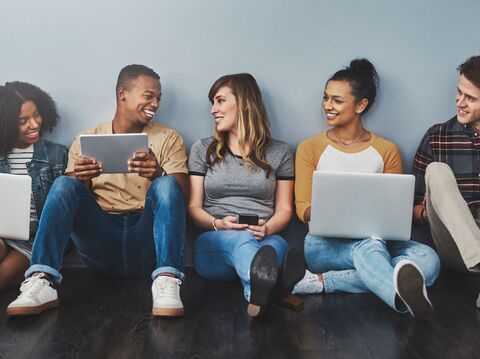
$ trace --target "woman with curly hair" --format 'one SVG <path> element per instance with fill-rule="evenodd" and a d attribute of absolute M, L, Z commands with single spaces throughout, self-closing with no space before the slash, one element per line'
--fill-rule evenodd
<path fill-rule="evenodd" d="M 33 243 L 38 223 L 47 194 L 56 177 L 61 176 L 64 172 L 67 160 L 67 150 L 65 146 L 41 139 L 44 132 L 51 132 L 56 125 L 59 118 L 55 104 L 51 97 L 41 89 L 28 83 L 20 82 L 9 82 L 0 87 L 0 172 L 23 175 L 29 175 L 32 179 L 32 192 L 30 216 L 30 241 L 21 241 L 0 239 L 0 290 L 17 286 L 22 281 L 24 273 L 29 265 Z"/>
<path fill-rule="evenodd" d="M 189 158 L 189 167 L 191 191 L 188 210 L 191 220 L 204 231 L 195 241 L 194 258 L 197 272 L 205 278 L 224 281 L 239 277 L 242 283 L 245 297 L 249 303 L 247 312 L 251 316 L 257 316 L 268 302 L 271 294 L 281 303 L 281 299 L 289 295 L 295 283 L 302 278 L 305 268 L 303 256 L 296 250 L 288 249 L 287 242 L 277 234 L 286 227 L 292 215 L 294 176 L 294 164 L 292 152 L 286 143 L 272 139 L 266 112 L 258 85 L 252 75 L 244 73 L 222 76 L 211 87 L 208 97 L 212 105 L 211 113 L 215 122 L 214 136 L 199 140 L 192 145 Z M 291 309 L 301 309 L 301 305 Z"/>

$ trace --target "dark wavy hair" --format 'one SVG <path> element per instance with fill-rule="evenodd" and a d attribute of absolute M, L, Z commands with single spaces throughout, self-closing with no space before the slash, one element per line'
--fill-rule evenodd
<path fill-rule="evenodd" d="M 362 58 L 351 60 L 349 67 L 348 66 L 344 69 L 338 71 L 327 81 L 327 85 L 330 80 L 337 81 L 347 81 L 351 87 L 351 92 L 357 102 L 358 102 L 365 98 L 369 101 L 363 113 L 366 113 L 374 103 L 376 96 L 377 89 L 379 81 L 378 75 L 372 63 L 368 59 Z"/>
<path fill-rule="evenodd" d="M 15 81 L 5 83 L 5 86 L 0 86 L 0 156 L 6 156 L 13 148 L 18 140 L 19 132 L 19 126 L 18 121 L 22 105 L 27 101 L 31 101 L 36 105 L 38 112 L 42 118 L 42 125 L 40 131 L 40 135 L 46 132 L 51 132 L 53 128 L 58 124 L 59 117 L 55 103 L 49 94 L 34 85 L 28 83 Z"/>
<path fill-rule="evenodd" d="M 464 75 L 467 79 L 475 85 L 475 86 L 480 88 L 480 56 L 473 56 L 469 58 L 465 62 L 458 67 L 458 71 L 460 72 L 460 75 Z"/>

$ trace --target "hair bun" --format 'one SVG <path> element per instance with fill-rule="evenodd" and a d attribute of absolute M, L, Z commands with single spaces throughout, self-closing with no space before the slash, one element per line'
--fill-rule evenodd
<path fill-rule="evenodd" d="M 378 82 L 378 76 L 374 66 L 373 65 L 368 59 L 364 58 L 359 58 L 351 61 L 350 64 L 349 68 L 352 70 L 359 72 L 370 78 L 377 84 Z"/>

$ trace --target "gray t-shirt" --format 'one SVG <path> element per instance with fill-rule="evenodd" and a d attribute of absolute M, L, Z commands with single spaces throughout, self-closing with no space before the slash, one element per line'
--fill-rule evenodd
<path fill-rule="evenodd" d="M 228 152 L 221 163 L 216 163 L 212 168 L 208 168 L 206 161 L 206 151 L 213 138 L 197 140 L 191 147 L 188 164 L 190 175 L 204 176 L 204 209 L 213 216 L 221 218 L 227 215 L 243 214 L 256 215 L 267 220 L 274 214 L 276 182 L 278 180 L 294 180 L 294 162 L 292 152 L 289 146 L 282 141 L 274 140 L 266 153 L 266 160 L 273 170 L 268 179 L 264 170 L 258 167 L 250 168 L 244 165 L 241 158 Z"/>

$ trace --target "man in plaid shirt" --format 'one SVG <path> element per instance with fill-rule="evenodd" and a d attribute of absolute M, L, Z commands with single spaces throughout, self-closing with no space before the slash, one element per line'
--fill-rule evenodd
<path fill-rule="evenodd" d="M 420 223 L 429 223 L 433 240 L 443 263 L 452 269 L 461 272 L 480 272 L 480 104 L 480 56 L 474 56 L 458 67 L 460 77 L 458 83 L 456 100 L 457 114 L 447 122 L 432 126 L 427 132 L 420 143 L 415 157 L 413 170 L 416 180 L 414 219 Z"/>

